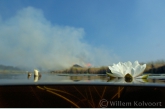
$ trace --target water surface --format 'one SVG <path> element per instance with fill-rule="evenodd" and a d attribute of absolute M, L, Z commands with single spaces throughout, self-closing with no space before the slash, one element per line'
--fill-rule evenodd
<path fill-rule="evenodd" d="M 151 75 L 147 78 L 149 79 L 133 79 L 133 81 L 131 82 L 127 82 L 123 79 L 125 78 L 114 78 L 112 79 L 107 76 L 108 75 L 99 74 L 101 75 L 95 74 L 60 74 L 44 73 L 40 74 L 43 76 L 39 77 L 34 77 L 34 75 L 30 76 L 27 75 L 27 73 L 1 73 L 0 76 L 0 85 L 31 85 L 48 84 L 81 84 L 88 85 L 126 85 L 139 86 L 137 85 L 144 86 L 158 86 L 165 87 L 165 75 Z"/>
<path fill-rule="evenodd" d="M 0 73 L 0 107 L 16 107 L 14 108 L 22 107 L 35 107 L 39 108 L 43 107 L 48 108 L 53 107 L 73 107 L 101 107 L 106 105 L 100 105 L 100 102 L 107 100 L 107 104 L 110 101 L 114 102 L 118 101 L 123 102 L 130 102 L 132 107 L 149 107 L 145 105 L 135 106 L 134 101 L 143 102 L 147 103 L 148 102 L 161 102 L 161 106 L 153 106 L 156 107 L 165 107 L 165 77 L 164 75 L 151 75 L 146 79 L 135 79 L 131 82 L 127 82 L 122 78 L 110 78 L 106 75 L 84 74 L 70 74 L 72 75 L 66 74 L 62 74 L 42 73 L 40 77 L 34 77 L 34 75 L 30 76 L 26 73 Z M 117 104 L 113 106 L 108 104 L 105 106 L 109 108 L 116 107 L 122 107 L 122 105 Z M 152 108 L 154 107 L 149 106 Z M 126 106 L 129 107 L 131 106 Z"/>

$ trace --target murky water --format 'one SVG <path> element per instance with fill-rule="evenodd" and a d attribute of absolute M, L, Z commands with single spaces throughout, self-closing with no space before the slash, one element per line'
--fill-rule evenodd
<path fill-rule="evenodd" d="M 48 107 L 89 107 L 110 107 L 108 108 L 115 107 L 165 107 L 165 76 L 163 75 L 152 75 L 147 78 L 149 79 L 135 79 L 131 82 L 127 82 L 122 78 L 110 78 L 106 75 L 96 75 L 82 74 L 78 75 L 74 74 L 70 75 L 66 74 L 60 74 L 60 75 L 49 73 L 42 73 L 40 77 L 34 77 L 34 75 L 30 76 L 26 73 L 0 73 L 0 107 Z M 154 103 L 154 106 L 142 105 L 143 102 L 148 103 Z M 123 103 L 128 103 L 132 105 L 127 106 L 121 105 L 121 101 Z M 159 103 L 161 105 L 155 105 L 155 103 Z M 112 107 L 111 102 L 115 103 Z M 135 105 L 136 102 L 141 104 Z"/>

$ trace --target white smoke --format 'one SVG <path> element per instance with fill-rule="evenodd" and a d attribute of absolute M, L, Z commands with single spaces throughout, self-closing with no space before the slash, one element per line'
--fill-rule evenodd
<path fill-rule="evenodd" d="M 83 42 L 82 39 L 85 33 L 83 28 L 77 28 L 66 26 L 53 25 L 43 16 L 42 10 L 36 9 L 32 7 L 28 7 L 19 11 L 16 15 L 9 19 L 0 18 L 0 52 L 1 50 L 0 56 L 1 64 L 5 63 L 10 65 L 28 68 L 35 68 L 39 67 L 45 69 L 53 69 L 55 70 L 67 68 L 74 64 L 85 65 L 86 63 L 90 63 L 97 66 L 108 65 L 113 62 L 114 56 L 111 55 L 108 50 L 104 50 L 101 48 L 95 48 L 90 45 Z"/>

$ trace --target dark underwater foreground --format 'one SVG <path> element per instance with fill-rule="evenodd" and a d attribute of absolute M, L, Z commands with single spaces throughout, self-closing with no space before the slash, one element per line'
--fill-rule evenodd
<path fill-rule="evenodd" d="M 91 85 L 56 85 L 46 85 L 42 84 L 44 85 L 9 85 L 5 86 L 1 85 L 0 88 L 0 107 L 3 108 L 20 108 L 18 107 L 25 108 L 38 107 L 38 108 L 42 107 L 49 108 L 57 108 L 59 107 L 63 108 L 78 107 L 93 107 L 91 108 L 98 107 L 114 107 L 112 108 L 119 107 L 143 107 L 147 108 L 148 107 L 155 108 L 155 107 L 159 108 L 165 107 L 165 87 L 137 86 L 117 86 Z"/>

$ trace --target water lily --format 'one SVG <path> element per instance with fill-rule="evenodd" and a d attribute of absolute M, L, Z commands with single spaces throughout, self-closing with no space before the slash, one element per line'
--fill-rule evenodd
<path fill-rule="evenodd" d="M 35 69 L 34 70 L 34 76 L 38 76 L 39 75 L 39 71 Z"/>
<path fill-rule="evenodd" d="M 120 62 L 117 64 L 113 64 L 113 66 L 109 66 L 109 70 L 110 69 L 112 73 L 108 73 L 106 74 L 112 78 L 115 77 L 122 77 L 122 78 L 124 77 L 126 81 L 131 81 L 129 82 L 133 81 L 133 78 L 141 78 L 145 79 L 149 76 L 147 75 L 142 75 L 142 74 L 146 67 L 146 64 L 140 65 L 138 61 L 135 61 L 133 64 L 129 61 L 124 63 Z M 141 75 L 143 76 L 140 76 Z"/>

